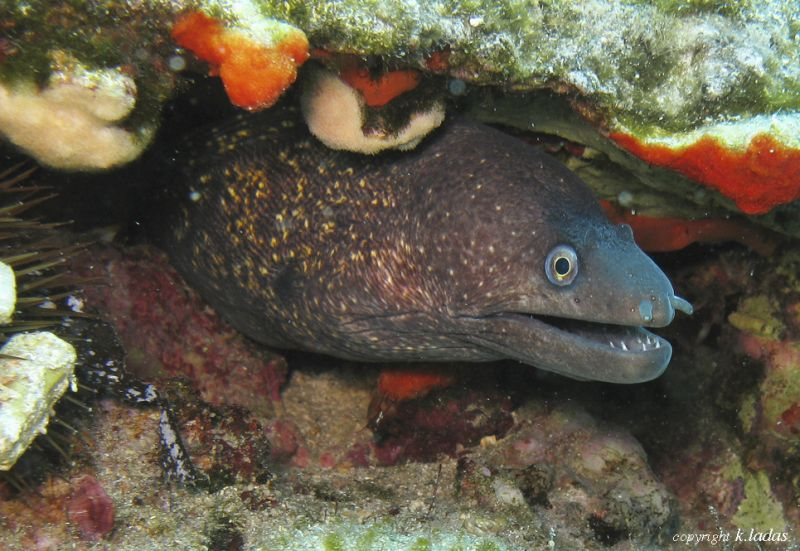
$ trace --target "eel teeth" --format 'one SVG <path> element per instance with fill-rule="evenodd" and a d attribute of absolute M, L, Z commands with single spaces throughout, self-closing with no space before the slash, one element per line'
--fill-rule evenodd
<path fill-rule="evenodd" d="M 636 341 L 641 347 L 641 351 L 645 352 L 654 349 L 662 348 L 658 337 L 653 337 L 647 336 L 643 339 L 637 336 Z M 634 350 L 636 348 L 634 343 L 631 340 L 631 344 L 627 344 L 625 340 L 622 339 L 617 343 L 611 340 L 608 341 L 609 346 L 615 349 L 620 348 L 624 351 Z"/>

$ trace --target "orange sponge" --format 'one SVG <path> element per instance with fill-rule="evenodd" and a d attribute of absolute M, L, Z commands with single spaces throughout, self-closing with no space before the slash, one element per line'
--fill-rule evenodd
<path fill-rule="evenodd" d="M 366 67 L 360 66 L 355 62 L 344 63 L 340 71 L 340 78 L 353 88 L 359 91 L 362 95 L 366 104 L 371 107 L 379 107 L 388 103 L 396 97 L 415 88 L 421 80 L 420 72 L 412 69 L 386 72 L 374 80 Z"/>
<path fill-rule="evenodd" d="M 742 150 L 732 150 L 713 137 L 705 136 L 687 147 L 671 148 L 664 145 L 650 145 L 628 134 L 614 133 L 609 136 L 620 145 L 638 157 L 652 164 L 673 169 L 692 179 L 716 189 L 733 200 L 742 212 L 749 214 L 764 214 L 776 206 L 797 200 L 800 196 L 800 150 L 787 147 L 767 133 L 756 134 Z"/>
<path fill-rule="evenodd" d="M 600 200 L 601 204 L 608 218 L 615 223 L 626 223 L 632 227 L 637 245 L 649 252 L 663 252 L 679 250 L 693 243 L 717 243 L 731 241 L 739 242 L 763 256 L 769 256 L 774 250 L 776 243 L 769 235 L 759 229 L 738 221 L 715 218 L 692 220 L 673 218 L 661 218 L 632 214 L 628 211 L 606 200 Z"/>
<path fill-rule="evenodd" d="M 381 372 L 378 383 L 378 394 L 392 401 L 400 401 L 420 397 L 434 389 L 448 387 L 456 381 L 455 376 L 443 369 L 386 369 Z"/>
<path fill-rule="evenodd" d="M 271 106 L 296 79 L 297 69 L 308 57 L 308 41 L 302 31 L 288 27 L 281 40 L 271 47 L 260 44 L 239 31 L 225 28 L 221 22 L 200 12 L 191 12 L 178 19 L 171 34 L 177 43 L 211 65 L 211 74 L 218 74 L 222 79 L 229 98 L 233 104 L 251 110 L 255 110 Z"/>

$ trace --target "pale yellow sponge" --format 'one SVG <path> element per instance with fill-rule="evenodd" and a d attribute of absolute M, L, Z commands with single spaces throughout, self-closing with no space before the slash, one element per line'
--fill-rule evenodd
<path fill-rule="evenodd" d="M 75 349 L 68 343 L 48 331 L 15 335 L 0 350 L 0 470 L 9 470 L 38 434 L 45 432 L 54 406 L 68 388 L 76 389 L 74 370 L 76 359 Z"/>
<path fill-rule="evenodd" d="M 344 150 L 369 154 L 374 154 L 386 149 L 410 149 L 415 147 L 423 137 L 442 123 L 445 116 L 443 103 L 437 102 L 427 110 L 413 113 L 404 126 L 394 133 L 365 135 L 362 129 L 365 103 L 358 93 L 332 72 L 325 70 L 318 70 L 305 87 L 302 99 L 302 111 L 309 129 L 319 140 L 332 149 Z"/>
<path fill-rule="evenodd" d="M 124 129 L 116 124 L 130 114 L 136 103 L 137 89 L 134 81 L 119 68 L 89 70 L 73 60 L 51 74 L 47 86 L 41 89 L 31 82 L 0 86 L 0 132 L 9 140 L 44 164 L 67 170 L 92 170 L 103 169 L 128 162 L 136 158 L 147 144 L 152 135 L 152 130 L 145 128 L 135 132 Z"/>

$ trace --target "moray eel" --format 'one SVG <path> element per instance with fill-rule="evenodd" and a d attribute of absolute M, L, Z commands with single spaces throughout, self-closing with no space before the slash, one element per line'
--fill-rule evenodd
<path fill-rule="evenodd" d="M 165 193 L 179 202 L 175 210 L 161 210 L 157 242 L 167 251 L 174 266 L 205 299 L 245 335 L 273 347 L 306 350 L 359 361 L 482 361 L 512 359 L 574 378 L 633 384 L 661 375 L 671 357 L 671 344 L 641 326 L 666 327 L 679 309 L 690 313 L 691 305 L 676 296 L 666 275 L 635 245 L 630 227 L 610 225 L 589 188 L 560 163 L 526 144 L 495 129 L 462 119 L 448 122 L 413 151 L 366 156 L 330 150 L 310 135 L 295 109 L 286 107 L 244 117 L 177 148 L 165 173 Z M 160 206 L 175 204 L 162 195 Z"/>

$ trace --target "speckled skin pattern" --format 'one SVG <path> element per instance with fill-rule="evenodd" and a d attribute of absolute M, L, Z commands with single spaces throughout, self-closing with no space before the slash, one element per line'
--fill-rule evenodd
<path fill-rule="evenodd" d="M 366 156 L 329 150 L 310 135 L 293 107 L 282 106 L 260 114 L 247 114 L 210 133 L 184 141 L 176 150 L 165 170 L 154 235 L 183 276 L 237 328 L 255 340 L 277 347 L 310 350 L 349 359 L 376 361 L 482 361 L 509 358 L 578 378 L 631 382 L 653 378 L 665 369 L 671 354 L 669 343 L 636 326 L 669 324 L 674 315 L 671 285 L 661 271 L 635 245 L 629 228 L 610 225 L 587 187 L 562 165 L 526 144 L 489 127 L 462 120 L 450 121 L 413 151 Z M 576 250 L 581 269 L 571 285 L 555 286 L 545 276 L 545 258 L 558 244 L 568 244 Z M 644 300 L 652 305 L 653 319 L 642 320 L 639 306 Z M 556 317 L 593 322 L 561 322 Z"/>

